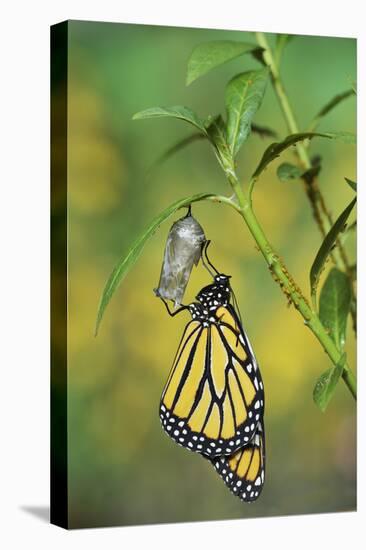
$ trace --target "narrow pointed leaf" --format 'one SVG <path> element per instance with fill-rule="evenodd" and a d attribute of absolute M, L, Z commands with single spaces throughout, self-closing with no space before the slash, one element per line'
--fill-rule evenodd
<path fill-rule="evenodd" d="M 300 168 L 292 164 L 288 163 L 283 163 L 278 167 L 277 171 L 277 175 L 280 180 L 284 182 L 292 180 L 298 179 L 302 176 L 303 172 Z"/>
<path fill-rule="evenodd" d="M 354 95 L 353 89 L 349 89 L 342 93 L 338 94 L 334 97 L 320 110 L 316 116 L 316 118 L 319 118 L 324 116 L 334 109 L 338 104 L 352 95 Z"/>
<path fill-rule="evenodd" d="M 339 233 L 343 231 L 348 218 L 356 202 L 356 197 L 351 202 L 340 215 L 324 239 L 313 262 L 310 272 L 310 286 L 313 303 L 315 303 L 316 292 L 320 276 L 325 264 L 326 260 L 330 253 L 338 237 Z"/>
<path fill-rule="evenodd" d="M 342 93 L 338 94 L 334 97 L 318 112 L 310 126 L 311 131 L 313 132 L 320 122 L 322 118 L 330 112 L 338 105 L 343 101 L 349 97 L 354 95 L 354 90 L 350 89 Z"/>
<path fill-rule="evenodd" d="M 322 288 L 319 301 L 319 316 L 322 323 L 329 333 L 339 350 L 343 349 L 345 342 L 347 318 L 350 311 L 351 293 L 350 281 L 347 275 L 338 269 L 334 267 L 329 273 Z"/>
<path fill-rule="evenodd" d="M 162 154 L 158 157 L 148 171 L 149 175 L 150 175 L 162 164 L 177 153 L 192 143 L 205 139 L 205 134 L 196 132 L 179 141 L 171 147 L 169 148 Z"/>
<path fill-rule="evenodd" d="M 154 118 L 174 118 L 183 120 L 193 125 L 205 134 L 206 133 L 204 123 L 192 110 L 186 107 L 182 106 L 173 106 L 171 107 L 155 107 L 144 110 L 137 113 L 132 116 L 133 120 L 149 119 Z"/>
<path fill-rule="evenodd" d="M 339 380 L 342 374 L 343 370 L 346 360 L 346 355 L 347 354 L 343 353 L 338 363 L 333 367 L 329 369 L 322 374 L 317 381 L 313 391 L 313 397 L 314 401 L 321 411 L 324 412 L 326 409 L 333 395 Z"/>
<path fill-rule="evenodd" d="M 353 134 L 343 132 L 337 133 L 328 133 L 307 132 L 303 133 L 292 134 L 288 136 L 281 142 L 272 143 L 265 151 L 252 177 L 256 179 L 270 163 L 278 157 L 285 150 L 299 142 L 316 137 L 322 137 L 330 139 L 337 139 L 351 143 L 354 138 Z"/>
<path fill-rule="evenodd" d="M 357 192 L 357 183 L 347 178 L 344 178 L 350 187 L 356 192 Z"/>
<path fill-rule="evenodd" d="M 227 140 L 231 152 L 234 158 L 242 144 L 247 138 L 251 130 L 251 124 L 254 116 L 261 104 L 268 79 L 268 70 L 264 69 L 257 71 L 249 71 L 235 76 L 227 85 L 225 98 L 227 114 Z"/>
<path fill-rule="evenodd" d="M 262 49 L 255 44 L 244 42 L 222 40 L 220 41 L 213 41 L 200 44 L 195 47 L 188 61 L 188 65 L 186 81 L 187 86 L 200 77 L 217 67 L 244 54 L 251 53 Z"/>
<path fill-rule="evenodd" d="M 126 254 L 121 257 L 109 277 L 105 285 L 101 298 L 98 310 L 96 323 L 95 334 L 97 334 L 104 312 L 113 295 L 124 278 L 136 262 L 140 255 L 144 246 L 149 239 L 155 232 L 161 224 L 179 209 L 192 203 L 206 199 L 215 195 L 209 193 L 202 193 L 181 199 L 172 204 L 152 220 L 148 227 L 146 228 L 130 247 Z"/>
<path fill-rule="evenodd" d="M 331 133 L 327 135 L 332 138 L 342 142 L 346 144 L 356 144 L 356 136 L 354 133 L 350 132 L 334 132 L 336 133 Z"/>
<path fill-rule="evenodd" d="M 258 134 L 261 138 L 267 137 L 277 138 L 277 132 L 272 129 L 268 127 L 263 126 L 256 124 L 252 123 L 252 132 Z"/>

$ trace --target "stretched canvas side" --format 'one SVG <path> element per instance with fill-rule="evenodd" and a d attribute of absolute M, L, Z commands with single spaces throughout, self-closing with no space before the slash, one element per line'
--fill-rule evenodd
<path fill-rule="evenodd" d="M 67 57 L 68 22 L 63 22 L 51 27 L 51 500 L 51 523 L 67 528 L 68 523 L 67 430 Z"/>

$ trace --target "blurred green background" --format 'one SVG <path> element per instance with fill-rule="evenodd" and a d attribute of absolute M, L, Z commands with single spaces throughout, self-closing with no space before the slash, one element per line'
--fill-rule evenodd
<path fill-rule="evenodd" d="M 99 298 L 107 276 L 131 242 L 157 213 L 177 199 L 198 192 L 230 193 L 209 145 L 199 141 L 175 156 L 148 177 L 147 170 L 164 150 L 193 131 L 180 120 L 131 121 L 133 113 L 152 106 L 188 105 L 202 117 L 224 111 L 225 82 L 237 73 L 260 65 L 247 55 L 210 73 L 187 88 L 185 84 L 186 61 L 196 43 L 220 39 L 254 40 L 252 33 L 73 21 L 69 25 L 69 88 L 68 148 L 69 233 L 68 358 L 69 526 L 82 527 L 238 518 L 354 510 L 356 505 L 355 434 L 356 427 L 355 404 L 342 382 L 325 414 L 320 413 L 311 400 L 316 377 L 330 366 L 328 359 L 295 310 L 287 307 L 284 296 L 274 283 L 243 222 L 235 212 L 222 205 L 199 203 L 192 209 L 211 241 L 211 260 L 222 270 L 231 275 L 244 323 L 260 364 L 266 392 L 267 479 L 259 501 L 247 506 L 231 495 L 208 461 L 175 445 L 161 430 L 157 405 L 188 315 L 170 318 L 152 291 L 158 281 L 164 246 L 170 223 L 165 223 L 150 241 L 133 271 L 129 274 L 108 307 L 97 339 L 93 334 Z M 356 75 L 356 40 L 299 36 L 290 42 L 284 54 L 281 72 L 301 129 L 305 130 L 312 117 L 332 96 L 349 88 Z M 308 292 L 308 271 L 321 240 L 300 182 L 281 183 L 275 175 L 278 163 L 292 160 L 292 150 L 271 165 L 255 187 L 254 206 L 267 234 L 299 285 Z M 318 138 L 310 148 L 324 157 L 320 184 L 333 215 L 337 216 L 354 195 L 342 178 L 355 179 L 355 146 Z M 325 118 L 319 129 L 327 131 L 355 131 L 355 97 L 351 97 Z M 270 85 L 254 122 L 275 128 L 282 138 L 287 129 Z M 239 156 L 239 174 L 244 180 L 250 175 L 269 141 L 252 134 Z M 204 269 L 195 269 L 184 300 L 192 300 L 200 287 L 210 281 Z M 355 369 L 355 341 L 349 322 L 347 347 L 351 366 Z M 353 261 L 355 242 L 349 238 L 346 246 Z"/>

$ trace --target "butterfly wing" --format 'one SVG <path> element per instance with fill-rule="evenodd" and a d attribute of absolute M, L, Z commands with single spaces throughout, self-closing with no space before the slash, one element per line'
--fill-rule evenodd
<path fill-rule="evenodd" d="M 210 457 L 232 454 L 250 441 L 254 434 L 257 424 L 263 413 L 264 404 L 263 385 L 254 356 L 239 320 L 233 308 L 220 306 L 217 311 L 216 321 L 212 323 L 204 323 L 200 321 L 192 321 L 187 325 L 175 358 L 160 404 L 160 416 L 163 427 L 167 434 L 182 446 Z"/>
<path fill-rule="evenodd" d="M 237 496 L 246 502 L 254 502 L 259 496 L 263 487 L 265 475 L 265 443 L 264 424 L 262 419 L 257 426 L 256 432 L 250 443 L 239 450 L 231 456 L 218 457 L 212 461 L 215 468 L 233 494 Z"/>
<path fill-rule="evenodd" d="M 222 339 L 227 347 L 230 359 L 229 368 L 232 380 L 235 378 L 237 383 L 237 389 L 234 382 L 232 383 L 230 394 L 236 396 L 233 400 L 233 413 L 237 417 L 238 435 L 240 436 L 244 435 L 243 441 L 245 445 L 250 440 L 253 435 L 259 419 L 263 417 L 264 411 L 264 387 L 260 371 L 251 345 L 248 337 L 233 307 L 229 303 L 227 306 L 218 308 L 216 315 L 219 321 L 218 328 Z M 249 434 L 249 440 L 244 436 Z"/>

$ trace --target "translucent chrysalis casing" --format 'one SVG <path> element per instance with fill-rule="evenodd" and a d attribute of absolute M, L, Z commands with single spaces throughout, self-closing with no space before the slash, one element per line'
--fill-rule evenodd
<path fill-rule="evenodd" d="M 178 220 L 172 225 L 167 238 L 162 266 L 158 288 L 154 289 L 155 294 L 159 297 L 174 301 L 174 308 L 181 304 L 188 281 L 194 264 L 197 265 L 201 255 L 203 245 L 206 240 L 204 232 L 201 226 L 195 218 L 189 212 L 187 216 Z"/>

